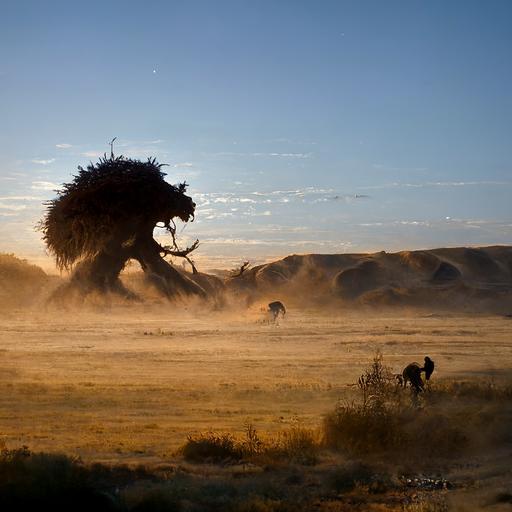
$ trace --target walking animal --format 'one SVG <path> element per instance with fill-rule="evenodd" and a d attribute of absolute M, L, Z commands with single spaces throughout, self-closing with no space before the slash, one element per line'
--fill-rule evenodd
<path fill-rule="evenodd" d="M 403 386 L 406 387 L 408 382 L 417 394 L 422 391 L 424 387 L 423 381 L 421 377 L 421 373 L 423 370 L 418 363 L 414 362 L 406 366 L 402 372 Z"/>
<path fill-rule="evenodd" d="M 429 381 L 432 374 L 434 370 L 434 363 L 427 355 L 424 359 L 424 365 L 422 369 L 425 373 L 426 382 L 427 381 Z"/>
<path fill-rule="evenodd" d="M 273 315 L 272 316 L 274 321 L 276 321 L 280 314 L 284 317 L 286 313 L 286 311 L 285 307 L 282 302 L 278 301 L 275 301 L 268 304 L 268 312 Z"/>

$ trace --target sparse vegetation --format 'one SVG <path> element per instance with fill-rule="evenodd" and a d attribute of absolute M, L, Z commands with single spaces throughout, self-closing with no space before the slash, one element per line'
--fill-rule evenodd
<path fill-rule="evenodd" d="M 35 498 L 57 510 L 71 501 L 106 500 L 94 508 L 124 511 L 167 510 L 183 512 L 294 511 L 388 510 L 446 510 L 446 497 L 458 496 L 469 475 L 504 474 L 487 455 L 508 451 L 512 441 L 511 390 L 505 370 L 491 377 L 440 380 L 451 360 L 462 376 L 479 351 L 481 320 L 469 320 L 463 331 L 452 318 L 439 329 L 439 320 L 423 319 L 411 330 L 410 320 L 360 326 L 360 319 L 350 320 L 331 320 L 325 331 L 304 331 L 305 320 L 295 329 L 265 330 L 266 345 L 252 327 L 227 339 L 226 330 L 209 318 L 196 322 L 191 330 L 188 319 L 172 320 L 150 317 L 129 318 L 124 313 L 118 317 L 121 327 L 112 327 L 112 320 L 99 319 L 93 331 L 85 330 L 81 322 L 69 324 L 59 320 L 44 334 L 39 323 L 28 335 L 18 334 L 19 322 L 7 323 L 3 335 L 2 409 L 6 411 L 0 432 L 11 448 L 23 443 L 38 451 L 63 450 L 68 456 L 33 452 L 24 448 L 5 451 L 2 467 L 2 496 L 24 504 Z M 464 344 L 476 339 L 463 366 L 452 354 L 434 357 L 439 368 L 426 390 L 417 396 L 397 384 L 394 373 L 405 363 L 413 335 L 435 332 L 436 339 L 444 336 Z M 67 374 L 68 360 L 63 355 L 55 369 L 47 370 L 55 352 L 42 352 L 28 360 L 26 347 L 49 341 L 69 348 L 76 366 L 72 378 Z M 500 330 L 485 330 L 485 336 L 501 346 L 506 342 L 508 324 L 487 322 Z M 277 345 L 279 350 L 294 349 L 297 356 L 291 369 L 272 358 Z M 389 352 L 375 354 L 366 367 L 356 370 L 368 349 L 365 339 Z M 346 363 L 331 365 L 333 352 L 347 350 L 355 364 L 350 369 Z M 133 469 L 91 463 L 101 457 L 103 461 L 126 461 Z M 510 488 L 501 482 L 490 490 L 486 503 Z M 211 362 L 226 359 L 229 373 Z M 187 432 L 201 431 L 201 425 L 211 426 L 211 431 L 187 436 Z M 175 452 L 182 441 L 186 441 L 180 455 Z M 81 452 L 85 462 L 69 455 Z M 298 343 L 284 345 L 290 335 Z M 98 336 L 110 329 L 105 342 Z M 320 357 L 329 362 L 316 368 Z M 438 344 L 430 354 L 440 354 Z M 245 432 L 238 433 L 246 418 Z M 45 369 L 43 381 L 38 365 Z M 143 462 L 148 468 L 134 468 Z"/>
<path fill-rule="evenodd" d="M 44 271 L 39 267 L 19 258 L 12 254 L 0 253 L 0 308 L 24 306 L 33 302 L 43 288 L 48 282 L 48 278 Z"/>
<path fill-rule="evenodd" d="M 199 463 L 213 463 L 218 462 L 223 463 L 249 461 L 261 464 L 291 463 L 292 462 L 307 465 L 316 463 L 320 447 L 318 436 L 315 432 L 297 425 L 280 432 L 275 436 L 267 436 L 262 440 L 252 424 L 246 424 L 245 437 L 239 439 L 228 433 L 218 433 L 208 432 L 189 437 L 185 444 L 179 452 L 187 461 Z"/>

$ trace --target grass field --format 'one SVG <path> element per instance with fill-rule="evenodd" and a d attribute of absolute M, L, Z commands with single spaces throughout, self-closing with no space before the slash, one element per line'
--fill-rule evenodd
<path fill-rule="evenodd" d="M 169 459 L 190 434 L 210 430 L 239 433 L 249 421 L 261 432 L 275 432 L 294 425 L 316 428 L 339 399 L 349 399 L 355 392 L 354 384 L 377 348 L 383 353 L 386 363 L 397 373 L 410 361 L 421 361 L 427 354 L 437 363 L 433 379 L 486 379 L 498 382 L 512 375 L 512 319 L 505 317 L 480 317 L 442 316 L 411 313 L 409 317 L 323 313 L 319 311 L 291 311 L 278 326 L 261 322 L 264 317 L 258 308 L 242 313 L 203 313 L 167 308 L 118 307 L 102 312 L 18 312 L 1 318 L 0 346 L 0 435 L 11 446 L 28 445 L 31 449 L 77 455 L 89 461 L 158 463 Z"/>

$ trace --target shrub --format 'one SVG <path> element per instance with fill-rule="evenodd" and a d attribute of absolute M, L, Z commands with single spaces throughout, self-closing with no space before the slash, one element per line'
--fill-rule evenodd
<path fill-rule="evenodd" d="M 374 473 L 373 469 L 367 465 L 360 462 L 352 462 L 340 466 L 330 473 L 327 479 L 329 486 L 339 493 L 351 492 L 357 485 L 369 485 L 371 484 Z"/>
<path fill-rule="evenodd" d="M 25 446 L 18 449 L 10 450 L 3 448 L 0 454 L 0 495 L 2 499 L 2 510 L 14 510 L 26 508 L 30 510 L 43 509 L 58 511 L 70 510 L 81 511 L 97 509 L 107 511 L 113 511 L 118 509 L 114 500 L 106 493 L 101 491 L 99 484 L 89 470 L 79 462 L 63 455 L 34 454 Z"/>
<path fill-rule="evenodd" d="M 239 461 L 243 456 L 243 449 L 233 436 L 229 434 L 220 434 L 209 432 L 199 434 L 195 436 L 188 436 L 187 441 L 181 449 L 181 453 L 185 459 L 191 462 L 215 462 L 213 463 L 232 461 Z"/>
<path fill-rule="evenodd" d="M 404 432 L 401 425 L 401 414 L 397 411 L 385 406 L 373 407 L 351 403 L 351 404 L 340 405 L 331 413 L 325 416 L 323 428 L 325 446 L 338 451 L 344 451 L 354 455 L 361 455 L 381 453 L 398 447 L 406 441 Z"/>
<path fill-rule="evenodd" d="M 315 464 L 320 446 L 317 434 L 312 430 L 304 428 L 299 425 L 294 426 L 287 430 L 280 432 L 274 437 L 269 437 L 264 440 L 260 438 L 256 430 L 252 424 L 247 424 L 245 432 L 245 438 L 238 439 L 229 434 L 222 434 L 210 432 L 188 437 L 187 441 L 180 451 L 184 458 L 191 462 L 206 463 L 236 462 L 242 460 L 256 462 L 262 464 L 281 462 L 294 462 L 307 465 Z"/>

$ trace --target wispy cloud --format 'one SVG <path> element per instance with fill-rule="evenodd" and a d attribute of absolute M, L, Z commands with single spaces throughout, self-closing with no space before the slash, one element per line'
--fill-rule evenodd
<path fill-rule="evenodd" d="M 214 155 L 221 156 L 234 156 L 267 157 L 289 158 L 306 159 L 312 157 L 313 153 L 310 152 L 306 153 L 300 153 L 278 152 L 245 152 L 219 152 Z"/>
<path fill-rule="evenodd" d="M 172 165 L 173 168 L 194 168 L 195 166 L 193 163 L 189 162 L 180 162 Z"/>
<path fill-rule="evenodd" d="M 0 197 L 0 201 L 39 201 L 44 200 L 44 198 L 36 196 L 2 196 L 4 197 Z"/>
<path fill-rule="evenodd" d="M 26 205 L 16 204 L 7 203 L 2 201 L 0 201 L 0 209 L 2 210 L 6 210 L 10 211 L 15 212 L 21 211 L 26 209 Z"/>
<path fill-rule="evenodd" d="M 376 189 L 406 188 L 416 188 L 455 187 L 478 186 L 508 186 L 512 185 L 512 181 L 440 181 L 438 182 L 408 183 L 395 182 L 377 185 L 359 187 L 357 188 L 367 190 Z"/>
<path fill-rule="evenodd" d="M 99 151 L 88 151 L 80 153 L 83 156 L 90 158 L 97 158 L 103 155 L 106 151 L 101 152 Z"/>
<path fill-rule="evenodd" d="M 37 164 L 44 165 L 48 165 L 56 161 L 55 157 L 50 159 L 32 159 L 31 162 Z"/>
<path fill-rule="evenodd" d="M 426 167 L 403 167 L 393 166 L 382 164 L 378 164 L 376 163 L 371 165 L 375 169 L 385 171 L 402 171 L 419 172 L 423 172 L 428 170 L 428 168 Z"/>
<path fill-rule="evenodd" d="M 366 199 L 371 197 L 365 194 L 344 194 L 338 193 L 333 189 L 328 189 L 312 187 L 288 190 L 260 191 L 256 191 L 245 193 L 195 193 L 194 198 L 200 206 L 207 206 L 211 204 L 252 204 L 293 203 L 291 202 L 308 203 L 316 203 L 320 202 L 337 201 L 348 203 L 358 200 Z"/>
<path fill-rule="evenodd" d="M 55 184 L 56 183 L 45 181 L 33 181 L 31 187 L 31 189 L 36 190 L 55 190 L 59 188 L 59 185 Z"/>
<path fill-rule="evenodd" d="M 67 149 L 73 147 L 71 144 L 63 143 L 59 143 L 61 144 L 56 144 L 56 148 L 61 149 Z"/>

